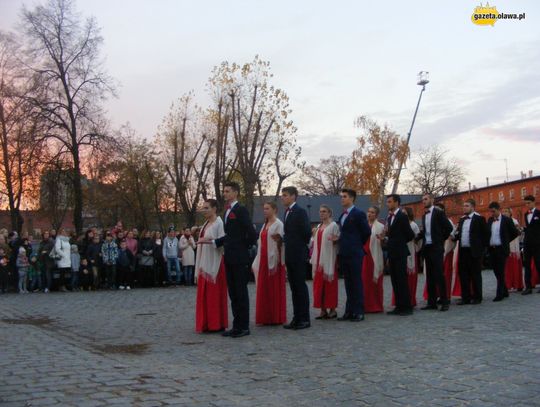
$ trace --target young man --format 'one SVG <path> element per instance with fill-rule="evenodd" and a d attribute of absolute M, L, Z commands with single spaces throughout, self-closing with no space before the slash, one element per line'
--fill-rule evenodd
<path fill-rule="evenodd" d="M 428 304 L 421 310 L 437 310 L 437 297 L 440 297 L 441 305 L 440 311 L 447 311 L 449 308 L 449 301 L 444 273 L 444 245 L 451 233 L 453 228 L 443 211 L 434 206 L 434 197 L 430 194 L 424 194 L 422 200 L 425 210 L 422 219 L 423 230 L 417 237 L 418 240 L 422 239 L 422 255 L 425 260 L 428 295 Z"/>
<path fill-rule="evenodd" d="M 347 298 L 344 316 L 337 319 L 340 321 L 360 321 L 364 320 L 364 301 L 362 279 L 362 269 L 364 253 L 363 247 L 365 243 L 371 236 L 371 229 L 368 223 L 366 214 L 354 206 L 354 202 L 356 198 L 356 191 L 349 189 L 343 189 L 340 194 L 343 211 L 338 221 L 340 228 L 338 262 L 339 260 L 339 270 L 343 273 Z"/>
<path fill-rule="evenodd" d="M 493 301 L 497 302 L 502 300 L 509 295 L 506 285 L 505 272 L 506 261 L 510 253 L 510 242 L 518 236 L 519 232 L 515 226 L 512 219 L 501 214 L 501 208 L 498 202 L 491 202 L 489 205 L 491 216 L 488 222 L 489 244 L 489 252 L 493 270 L 497 280 L 497 285 L 496 296 Z"/>
<path fill-rule="evenodd" d="M 238 202 L 240 187 L 237 182 L 227 182 L 224 186 L 224 196 L 226 204 L 224 219 L 224 236 L 213 241 L 216 247 L 224 247 L 224 257 L 228 290 L 234 319 L 232 329 L 223 332 L 222 336 L 237 338 L 245 336 L 250 334 L 249 325 L 249 299 L 247 286 L 249 278 L 249 267 L 250 261 L 249 248 L 256 243 L 257 236 L 247 208 Z M 204 237 L 200 240 L 205 241 Z"/>
<path fill-rule="evenodd" d="M 309 295 L 306 283 L 306 260 L 308 257 L 308 246 L 311 236 L 311 229 L 308 217 L 307 212 L 296 203 L 298 192 L 295 187 L 290 186 L 282 189 L 281 199 L 284 206 L 286 208 L 284 222 L 284 230 L 285 262 L 290 289 L 292 294 L 293 310 L 293 320 L 288 324 L 284 325 L 284 329 L 292 329 L 296 330 L 310 328 L 309 299 Z M 277 242 L 281 239 L 279 235 L 274 235 L 273 237 Z"/>
<path fill-rule="evenodd" d="M 476 304 L 482 303 L 482 259 L 489 239 L 487 225 L 485 219 L 475 211 L 476 202 L 472 199 L 467 199 L 463 205 L 464 216 L 460 220 L 458 227 L 454 236 L 454 240 L 459 242 L 458 268 L 462 293 L 462 298 L 457 305 Z"/>
<path fill-rule="evenodd" d="M 163 242 L 163 256 L 165 260 L 167 267 L 167 275 L 168 283 L 172 286 L 172 270 L 174 267 L 176 279 L 176 285 L 179 285 L 181 281 L 181 269 L 179 257 L 179 241 L 176 235 L 175 230 L 173 226 L 168 228 L 168 233 Z"/>
<path fill-rule="evenodd" d="M 524 233 L 524 242 L 523 250 L 524 254 L 525 282 L 526 287 L 522 294 L 523 295 L 527 295 L 532 293 L 531 262 L 534 261 L 537 272 L 540 273 L 540 210 L 536 208 L 534 196 L 528 195 L 523 199 L 528 210 L 525 215 L 524 224 L 525 224 Z M 540 288 L 537 292 L 540 293 Z"/>
<path fill-rule="evenodd" d="M 410 299 L 407 276 L 407 257 L 410 255 L 407 243 L 414 239 L 415 235 L 410 225 L 409 219 L 407 215 L 400 207 L 401 199 L 399 195 L 392 194 L 387 197 L 387 206 L 389 210 L 386 227 L 386 237 L 385 237 L 392 284 L 394 292 L 396 306 L 394 310 L 387 312 L 391 315 L 399 315 L 403 316 L 412 314 L 412 307 Z"/>

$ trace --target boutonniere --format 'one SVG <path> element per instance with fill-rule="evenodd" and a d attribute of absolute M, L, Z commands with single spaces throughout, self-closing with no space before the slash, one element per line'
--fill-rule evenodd
<path fill-rule="evenodd" d="M 228 219 L 236 219 L 236 217 L 235 213 L 231 211 L 229 214 Z"/>
<path fill-rule="evenodd" d="M 532 218 L 535 220 L 538 220 L 539 218 L 540 217 L 536 216 Z"/>

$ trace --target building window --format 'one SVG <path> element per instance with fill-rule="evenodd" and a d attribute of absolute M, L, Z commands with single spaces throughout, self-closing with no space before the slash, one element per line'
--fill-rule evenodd
<path fill-rule="evenodd" d="M 527 192 L 526 187 L 522 187 L 524 188 L 521 188 L 521 198 L 524 198 L 526 196 Z"/>
<path fill-rule="evenodd" d="M 540 191 L 540 186 L 536 185 L 534 187 L 534 196 L 538 196 Z"/>
<path fill-rule="evenodd" d="M 479 205 L 484 205 L 484 199 L 482 195 L 480 195 L 479 198 Z"/>
<path fill-rule="evenodd" d="M 504 199 L 504 193 L 503 191 L 499 191 L 498 197 L 499 201 L 504 201 L 505 197 Z"/>
<path fill-rule="evenodd" d="M 489 201 L 490 203 L 493 202 L 493 193 L 490 192 L 489 195 Z"/>
<path fill-rule="evenodd" d="M 509 192 L 509 198 L 510 200 L 514 200 L 515 192 L 514 194 L 514 189 L 510 189 Z"/>

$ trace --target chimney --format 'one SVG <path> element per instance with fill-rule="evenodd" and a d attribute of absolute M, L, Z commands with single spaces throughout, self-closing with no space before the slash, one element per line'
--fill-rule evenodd
<path fill-rule="evenodd" d="M 521 179 L 525 179 L 526 177 L 526 173 L 522 171 L 520 171 L 521 177 Z"/>
<path fill-rule="evenodd" d="M 489 177 L 486 177 L 486 185 L 489 186 Z"/>
<path fill-rule="evenodd" d="M 533 175 L 533 171 L 531 170 L 529 170 L 529 177 L 532 177 Z"/>
<path fill-rule="evenodd" d="M 471 182 L 469 182 L 468 185 L 469 193 L 471 190 Z"/>
<path fill-rule="evenodd" d="M 476 185 L 473 185 L 472 188 L 474 190 L 478 189 L 477 188 Z"/>

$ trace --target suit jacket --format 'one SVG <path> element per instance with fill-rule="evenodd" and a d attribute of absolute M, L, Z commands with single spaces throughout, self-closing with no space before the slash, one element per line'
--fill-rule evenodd
<path fill-rule="evenodd" d="M 472 256 L 476 258 L 481 257 L 484 253 L 486 248 L 489 243 L 489 234 L 486 221 L 484 217 L 474 213 L 471 219 L 470 231 L 469 231 L 471 251 Z M 454 241 L 455 240 L 460 242 L 462 233 L 463 223 L 465 219 L 464 215 L 460 220 L 456 232 Z"/>
<path fill-rule="evenodd" d="M 445 242 L 448 238 L 453 230 L 452 224 L 451 224 L 443 210 L 433 206 L 431 217 L 431 236 L 432 246 L 439 248 L 444 250 L 444 246 Z M 422 222 L 423 228 L 419 235 L 417 236 L 416 240 L 423 239 L 422 250 L 426 244 L 425 236 L 426 226 L 426 215 L 424 214 L 422 218 Z"/>
<path fill-rule="evenodd" d="M 307 261 L 308 255 L 308 246 L 311 236 L 311 228 L 307 213 L 304 209 L 295 204 L 284 220 L 284 233 L 285 257 L 285 262 L 294 262 Z"/>
<path fill-rule="evenodd" d="M 366 242 L 371 236 L 371 229 L 367 220 L 366 214 L 354 206 L 350 211 L 343 224 L 343 227 L 341 224 L 341 220 L 344 215 L 343 213 L 339 218 L 338 223 L 340 227 L 339 248 L 339 255 L 344 257 L 361 256 L 365 255 L 363 247 Z"/>
<path fill-rule="evenodd" d="M 216 247 L 224 246 L 224 257 L 226 262 L 230 264 L 250 264 L 249 248 L 257 242 L 257 234 L 250 217 L 247 208 L 237 203 L 231 209 L 225 223 L 224 227 L 225 235 L 215 240 Z"/>
<path fill-rule="evenodd" d="M 410 225 L 409 218 L 401 207 L 391 224 L 387 224 L 387 241 L 386 246 L 388 253 L 388 258 L 393 259 L 406 257 L 410 254 L 407 243 L 415 238 L 415 234 Z"/>
<path fill-rule="evenodd" d="M 504 215 L 500 215 L 501 220 L 500 231 L 500 236 L 503 252 L 505 256 L 509 256 L 510 252 L 510 242 L 519 236 L 519 232 L 515 226 L 512 219 Z M 491 216 L 488 221 L 488 245 L 491 238 L 492 232 L 492 225 L 494 220 Z"/>
<path fill-rule="evenodd" d="M 524 231 L 524 244 L 529 248 L 534 248 L 540 250 L 540 209 L 534 208 L 533 215 L 530 224 L 527 219 L 527 213 L 525 214 Z"/>

